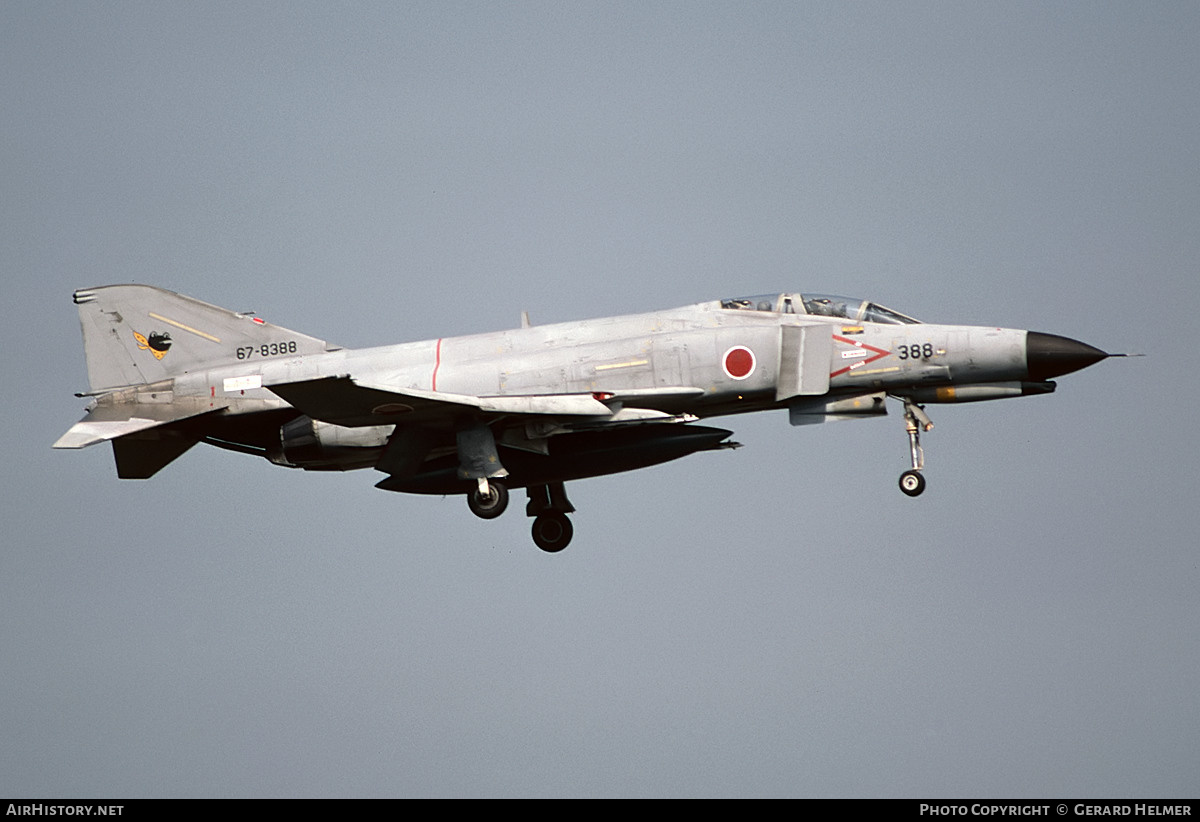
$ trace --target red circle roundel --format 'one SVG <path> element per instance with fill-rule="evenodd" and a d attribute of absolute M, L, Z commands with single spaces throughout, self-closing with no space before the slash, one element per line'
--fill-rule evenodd
<path fill-rule="evenodd" d="M 728 376 L 737 380 L 745 379 L 752 375 L 756 366 L 756 358 L 751 350 L 743 346 L 735 346 L 725 353 L 722 361 L 723 369 Z"/>

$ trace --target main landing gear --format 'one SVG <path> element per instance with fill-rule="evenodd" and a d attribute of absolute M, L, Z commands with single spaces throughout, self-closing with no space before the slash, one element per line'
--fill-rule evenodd
<path fill-rule="evenodd" d="M 479 477 L 477 487 L 467 495 L 468 506 L 475 515 L 483 519 L 492 519 L 498 517 L 506 510 L 509 500 L 509 494 L 507 489 L 501 482 Z"/>
<path fill-rule="evenodd" d="M 554 553 L 561 551 L 569 544 L 573 536 L 573 526 L 567 514 L 576 511 L 566 495 L 563 482 L 529 486 L 527 490 L 529 500 L 526 507 L 527 516 L 533 517 L 532 536 L 534 543 L 543 551 Z M 509 490 L 500 480 L 479 478 L 477 487 L 467 494 L 467 500 L 470 511 L 482 519 L 493 519 L 505 512 L 509 501 Z"/>
<path fill-rule="evenodd" d="M 555 553 L 561 551 L 569 544 L 573 536 L 573 526 L 567 515 L 575 511 L 574 507 L 566 496 L 564 483 L 560 482 L 528 487 L 527 492 L 529 498 L 526 508 L 526 515 L 535 518 L 532 527 L 532 538 L 536 545 L 545 552 Z"/>
<path fill-rule="evenodd" d="M 920 430 L 928 431 L 932 429 L 933 424 L 920 405 L 904 398 L 904 418 L 906 431 L 909 439 L 912 468 L 901 475 L 899 479 L 899 486 L 902 492 L 911 497 L 919 496 L 925 489 L 926 483 L 922 473 L 924 466 L 924 456 L 920 441 Z"/>
<path fill-rule="evenodd" d="M 536 545 L 545 552 L 554 553 L 561 551 L 568 545 L 573 536 L 573 527 L 570 520 L 563 512 L 550 511 L 535 517 L 532 529 L 532 538 Z"/>

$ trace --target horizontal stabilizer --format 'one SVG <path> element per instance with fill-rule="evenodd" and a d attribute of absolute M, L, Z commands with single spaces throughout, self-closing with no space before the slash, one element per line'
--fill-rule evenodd
<path fill-rule="evenodd" d="M 206 407 L 201 411 L 180 414 L 178 410 L 170 405 L 157 405 L 145 403 L 134 403 L 111 406 L 100 405 L 70 428 L 52 447 L 58 449 L 80 449 L 99 443 L 116 439 L 195 417 L 224 410 L 224 406 L 217 408 Z"/>
<path fill-rule="evenodd" d="M 78 449 L 158 426 L 163 425 L 164 421 L 135 417 L 123 421 L 111 420 L 102 420 L 94 421 L 88 417 L 76 423 L 53 444 L 54 449 Z"/>
<path fill-rule="evenodd" d="M 198 442 L 200 437 L 187 435 L 164 426 L 116 439 L 112 442 L 118 477 L 122 479 L 148 479 Z"/>

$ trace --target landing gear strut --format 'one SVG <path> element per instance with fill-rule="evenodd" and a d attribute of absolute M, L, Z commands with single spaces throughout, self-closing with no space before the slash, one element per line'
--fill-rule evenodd
<path fill-rule="evenodd" d="M 501 464 L 493 432 L 481 423 L 456 431 L 456 441 L 459 458 L 458 477 L 462 479 L 475 479 L 477 484 L 467 495 L 467 502 L 472 513 L 483 519 L 494 519 L 504 513 L 509 503 L 509 489 L 497 478 L 509 476 Z M 551 553 L 563 550 L 573 538 L 573 527 L 567 515 L 575 510 L 566 495 L 563 482 L 527 486 L 529 501 L 526 510 L 527 515 L 534 518 L 532 536 L 536 545 L 543 550 Z"/>
<path fill-rule="evenodd" d="M 527 515 L 535 518 L 532 527 L 532 538 L 536 545 L 545 552 L 555 553 L 561 551 L 569 544 L 573 536 L 573 527 L 566 514 L 576 511 L 566 495 L 563 483 L 559 482 L 545 485 L 527 487 L 529 499 L 526 508 Z"/>
<path fill-rule="evenodd" d="M 904 418 L 906 431 L 909 439 L 912 468 L 902 474 L 899 480 L 899 486 L 902 492 L 911 497 L 919 496 L 924 490 L 926 483 L 922 473 L 924 466 L 924 456 L 920 441 L 920 430 L 928 431 L 932 429 L 933 424 L 921 406 L 904 398 Z"/>

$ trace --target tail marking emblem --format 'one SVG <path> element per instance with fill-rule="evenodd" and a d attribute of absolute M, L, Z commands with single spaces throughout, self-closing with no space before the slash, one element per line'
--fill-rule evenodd
<path fill-rule="evenodd" d="M 162 360 L 171 346 L 172 341 L 168 333 L 153 331 L 148 338 L 135 331 L 133 333 L 139 349 L 144 350 L 149 350 L 157 360 Z"/>

